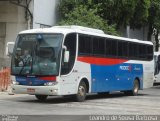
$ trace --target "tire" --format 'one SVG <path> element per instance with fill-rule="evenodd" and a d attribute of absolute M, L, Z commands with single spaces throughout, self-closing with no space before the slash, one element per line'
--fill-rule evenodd
<path fill-rule="evenodd" d="M 83 82 L 80 82 L 78 89 L 78 91 L 76 95 L 75 96 L 75 100 L 78 102 L 83 102 L 84 101 L 86 97 L 87 89 L 85 82 L 81 81 Z"/>
<path fill-rule="evenodd" d="M 139 87 L 140 87 L 139 82 L 136 78 L 134 82 L 133 89 L 130 91 L 125 91 L 124 93 L 131 96 L 137 96 L 138 95 Z"/>
<path fill-rule="evenodd" d="M 45 95 L 35 95 L 35 96 L 38 100 L 42 102 L 46 101 L 47 97 L 49 96 Z"/>

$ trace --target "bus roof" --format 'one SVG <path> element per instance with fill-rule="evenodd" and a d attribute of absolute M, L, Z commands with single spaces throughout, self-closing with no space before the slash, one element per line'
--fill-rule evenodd
<path fill-rule="evenodd" d="M 80 33 L 84 34 L 97 36 L 110 38 L 114 39 L 118 39 L 126 41 L 129 41 L 141 43 L 149 44 L 153 45 L 153 43 L 149 41 L 143 41 L 141 40 L 128 38 L 115 36 L 106 34 L 101 30 L 97 29 L 90 28 L 81 26 L 72 25 L 70 26 L 54 26 L 50 28 L 42 28 L 36 29 L 26 30 L 19 33 L 20 34 L 24 34 L 39 33 L 61 33 L 65 35 L 66 34 L 76 32 L 76 33 Z"/>

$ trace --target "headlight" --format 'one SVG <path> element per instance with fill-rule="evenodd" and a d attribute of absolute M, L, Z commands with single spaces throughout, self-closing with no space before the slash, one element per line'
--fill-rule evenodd
<path fill-rule="evenodd" d="M 46 86 L 52 86 L 57 84 L 59 82 L 48 82 L 43 84 Z"/>
<path fill-rule="evenodd" d="M 12 84 L 15 85 L 19 85 L 19 82 L 15 81 L 12 81 Z"/>

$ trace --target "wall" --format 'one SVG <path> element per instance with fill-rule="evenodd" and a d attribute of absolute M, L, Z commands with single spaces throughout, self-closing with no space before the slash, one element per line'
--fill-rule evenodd
<path fill-rule="evenodd" d="M 122 34 L 123 37 L 128 37 L 129 38 L 143 40 L 147 40 L 148 28 L 149 27 L 145 27 L 140 29 L 131 29 L 129 26 L 125 28 L 122 28 L 119 30 Z"/>
<path fill-rule="evenodd" d="M 5 47 L 7 42 L 11 41 L 15 41 L 18 33 L 23 30 L 29 29 L 33 27 L 34 28 L 47 27 L 55 25 L 57 18 L 56 19 L 57 13 L 56 9 L 58 1 L 60 0 L 32 0 L 29 7 L 30 10 L 33 15 L 33 26 L 32 24 L 30 25 L 31 20 L 26 21 L 25 18 L 25 9 L 19 6 L 12 4 L 8 1 L 0 1 L 0 69 L 5 66 L 10 66 L 10 59 L 5 54 Z M 21 1 L 23 2 L 25 1 Z M 25 3 L 21 3 L 23 4 Z"/>
<path fill-rule="evenodd" d="M 33 17 L 34 15 L 33 22 L 33 28 L 49 27 L 55 25 L 57 19 L 56 15 L 57 17 L 57 12 L 56 8 L 59 0 L 34 0 L 34 6 Z"/>
<path fill-rule="evenodd" d="M 27 26 L 25 18 L 25 10 L 21 7 L 19 7 L 10 3 L 9 1 L 0 1 L 0 34 L 0 52 L 0 69 L 5 66 L 9 66 L 10 63 L 10 59 L 5 55 L 5 51 L 6 43 L 10 41 L 15 41 L 16 39 L 17 34 L 21 31 L 28 28 L 27 27 Z"/>

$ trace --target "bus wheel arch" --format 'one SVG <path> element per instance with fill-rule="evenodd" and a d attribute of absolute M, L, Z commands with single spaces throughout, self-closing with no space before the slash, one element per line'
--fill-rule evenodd
<path fill-rule="evenodd" d="M 141 83 L 139 78 L 137 76 L 134 80 L 134 81 L 137 80 L 139 84 L 139 90 L 141 87 Z"/>
<path fill-rule="evenodd" d="M 87 79 L 85 78 L 84 78 L 80 80 L 79 83 L 77 93 L 75 96 L 76 101 L 79 102 L 83 102 L 84 101 L 86 97 L 86 93 L 90 92 L 89 91 L 89 83 Z"/>
<path fill-rule="evenodd" d="M 82 81 L 86 84 L 87 92 L 88 94 L 89 90 L 89 82 L 87 78 L 83 78 L 82 80 L 81 78 L 80 84 Z"/>

